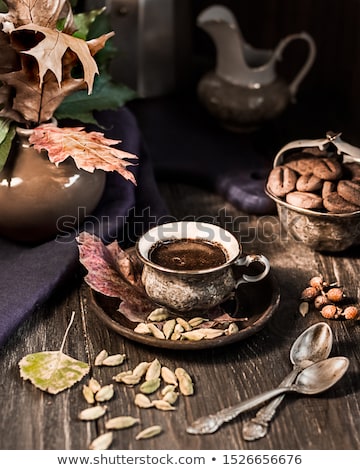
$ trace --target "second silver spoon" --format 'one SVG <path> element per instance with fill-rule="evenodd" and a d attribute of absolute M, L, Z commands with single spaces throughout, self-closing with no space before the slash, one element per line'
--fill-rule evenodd
<path fill-rule="evenodd" d="M 333 337 L 330 327 L 324 321 L 313 325 L 307 329 L 296 339 L 291 348 L 290 353 L 290 360 L 293 365 L 293 370 L 285 378 L 279 386 L 287 386 L 292 384 L 298 374 L 307 367 L 328 357 L 332 349 Z M 243 438 L 248 441 L 252 441 L 264 437 L 267 432 L 269 424 L 285 395 L 283 394 L 274 399 L 258 411 L 254 418 L 244 423 L 242 431 Z"/>

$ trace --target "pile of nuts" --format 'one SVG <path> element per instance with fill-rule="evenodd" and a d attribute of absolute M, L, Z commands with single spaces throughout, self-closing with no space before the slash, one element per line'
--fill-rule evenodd
<path fill-rule="evenodd" d="M 315 148 L 307 148 L 302 151 L 288 155 L 286 162 L 272 169 L 268 177 L 267 186 L 270 193 L 292 205 L 300 208 L 332 213 L 350 213 L 360 210 L 360 163 L 354 162 L 341 162 L 338 155 Z"/>
<path fill-rule="evenodd" d="M 346 305 L 346 296 L 343 288 L 336 285 L 327 283 L 320 274 L 311 278 L 307 287 L 301 292 L 301 303 L 299 307 L 299 310 L 302 315 L 306 315 L 308 313 L 310 304 L 312 304 L 316 310 L 320 311 L 322 316 L 327 319 L 337 319 L 354 320 L 359 318 L 359 309 L 355 305 Z"/>

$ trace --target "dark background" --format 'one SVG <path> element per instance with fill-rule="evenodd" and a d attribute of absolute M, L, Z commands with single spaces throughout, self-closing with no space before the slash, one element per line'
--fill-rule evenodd
<path fill-rule="evenodd" d="M 265 174 L 271 167 L 273 159 L 282 146 L 293 140 L 303 139 L 324 138 L 327 131 L 342 132 L 342 139 L 360 147 L 360 0 L 175 0 L 174 30 L 175 34 L 174 59 L 176 66 L 174 89 L 157 96 L 136 99 L 127 104 L 138 120 L 148 150 L 153 160 L 157 178 L 167 180 L 173 179 L 218 189 L 229 172 L 234 176 L 233 186 L 242 187 L 244 181 L 236 177 L 252 178 L 255 172 Z M 317 48 L 317 55 L 313 67 L 300 85 L 295 103 L 290 105 L 281 116 L 263 125 L 256 131 L 249 134 L 237 134 L 224 130 L 200 105 L 196 90 L 200 77 L 215 66 L 216 52 L 212 39 L 196 25 L 196 18 L 203 9 L 216 3 L 229 7 L 236 17 L 245 40 L 255 48 L 274 49 L 282 38 L 290 34 L 306 31 L 313 37 Z M 296 41 L 285 50 L 282 63 L 278 63 L 278 73 L 290 82 L 304 61 L 307 49 L 304 41 Z M 120 44 L 126 49 L 126 37 Z"/>
<path fill-rule="evenodd" d="M 317 47 L 317 56 L 313 67 L 300 86 L 297 102 L 306 104 L 308 114 L 302 118 L 311 125 L 302 124 L 307 135 L 315 136 L 317 129 L 327 131 L 327 127 L 339 127 L 335 131 L 341 131 L 356 145 L 360 144 L 359 126 L 360 114 L 360 0 L 225 0 L 216 2 L 208 0 L 194 0 L 190 2 L 192 13 L 192 32 L 193 70 L 199 71 L 209 65 L 215 53 L 211 39 L 195 25 L 195 19 L 202 9 L 212 4 L 221 4 L 230 8 L 236 16 L 244 37 L 253 47 L 274 49 L 283 37 L 296 32 L 307 31 L 313 38 Z M 288 78 L 292 77 L 301 63 L 301 53 L 305 52 L 305 48 L 301 48 L 301 44 L 293 43 L 285 53 L 283 62 L 279 66 L 279 72 Z M 321 118 L 323 122 L 315 122 Z"/>

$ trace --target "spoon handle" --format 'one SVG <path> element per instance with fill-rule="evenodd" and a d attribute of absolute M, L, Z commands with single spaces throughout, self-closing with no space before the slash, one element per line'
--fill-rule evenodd
<path fill-rule="evenodd" d="M 281 394 L 259 410 L 256 414 L 255 417 L 245 422 L 243 426 L 242 433 L 243 439 L 248 441 L 252 441 L 264 437 L 267 433 L 269 423 L 274 416 L 278 407 L 282 401 L 285 395 Z M 300 371 L 301 370 L 295 367 L 283 380 L 280 384 L 281 387 L 291 385 Z"/>
<path fill-rule="evenodd" d="M 190 426 L 187 427 L 186 431 L 191 434 L 207 434 L 215 432 L 221 425 L 232 420 L 240 414 L 246 411 L 248 411 L 277 396 L 293 389 L 290 387 L 278 387 L 278 388 L 268 391 L 229 407 L 219 411 L 217 413 L 202 417 L 193 422 Z"/>

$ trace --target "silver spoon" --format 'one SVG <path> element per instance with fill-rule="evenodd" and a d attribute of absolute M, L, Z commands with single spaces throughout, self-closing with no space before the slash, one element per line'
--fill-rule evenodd
<path fill-rule="evenodd" d="M 230 421 L 236 417 L 241 413 L 252 409 L 273 398 L 281 394 L 288 392 L 295 392 L 303 394 L 311 395 L 320 393 L 332 387 L 336 382 L 340 380 L 348 368 L 349 364 L 349 360 L 345 357 L 340 356 L 322 360 L 303 370 L 298 376 L 294 384 L 284 387 L 279 387 L 219 411 L 215 414 L 202 417 L 192 423 L 186 430 L 189 434 L 206 434 L 215 432 L 223 423 Z"/>
<path fill-rule="evenodd" d="M 293 370 L 284 379 L 279 386 L 287 386 L 292 384 L 299 372 L 313 364 L 328 357 L 331 351 L 333 340 L 332 332 L 328 324 L 321 322 L 313 325 L 307 329 L 296 339 L 291 348 L 290 353 L 290 360 L 293 365 Z M 285 395 L 282 394 L 263 407 L 257 412 L 255 417 L 244 423 L 242 431 L 243 438 L 248 441 L 256 440 L 265 436 L 267 432 L 269 423 L 274 416 L 277 408 L 282 401 Z"/>

